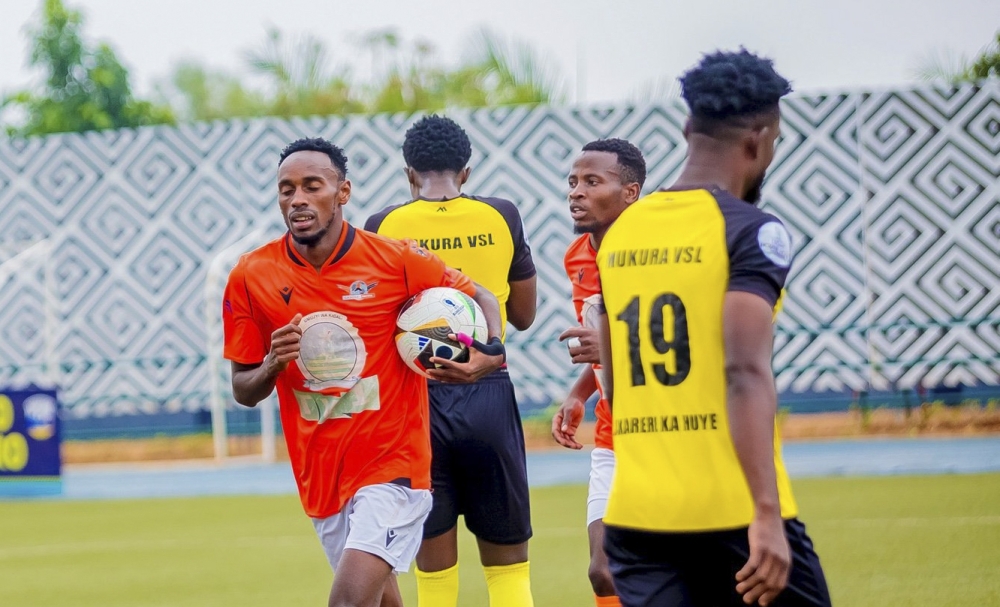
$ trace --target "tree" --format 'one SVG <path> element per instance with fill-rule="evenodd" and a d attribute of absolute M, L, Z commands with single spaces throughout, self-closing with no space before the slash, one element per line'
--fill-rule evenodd
<path fill-rule="evenodd" d="M 237 78 L 225 72 L 210 70 L 196 61 L 183 61 L 175 66 L 169 82 L 159 84 L 156 88 L 164 103 L 168 104 L 179 119 L 189 121 L 206 121 L 235 118 L 249 118 L 265 115 L 268 111 L 268 105 L 264 95 L 256 91 L 247 89 Z"/>
<path fill-rule="evenodd" d="M 923 80 L 930 81 L 945 81 L 951 84 L 974 83 L 984 80 L 1000 78 L 1000 30 L 993 41 L 983 49 L 977 57 L 971 60 L 964 57 L 944 56 L 939 55 L 928 57 L 917 70 L 917 76 Z"/>
<path fill-rule="evenodd" d="M 1000 78 L 1000 31 L 998 31 L 993 42 L 982 51 L 980 55 L 968 68 L 965 74 L 970 81 L 975 81 L 993 78 Z"/>
<path fill-rule="evenodd" d="M 438 111 L 452 107 L 480 107 L 497 105 L 554 103 L 563 100 L 562 81 L 557 71 L 527 44 L 502 39 L 485 29 L 475 33 L 467 46 L 474 50 L 453 68 L 439 63 L 432 44 L 426 40 L 405 41 L 394 29 L 373 30 L 355 38 L 358 49 L 371 60 L 371 72 L 366 82 L 355 79 L 349 69 L 335 66 L 334 57 L 321 40 L 309 35 L 289 38 L 272 28 L 261 45 L 243 55 L 249 73 L 263 78 L 264 86 L 255 87 L 236 75 L 209 69 L 196 62 L 184 62 L 175 67 L 170 80 L 157 88 L 181 119 L 192 120 L 266 116 L 342 115 L 360 113 Z M 353 60 L 358 62 L 358 53 L 353 53 Z"/>
<path fill-rule="evenodd" d="M 330 55 L 322 42 L 314 37 L 307 35 L 287 42 L 280 31 L 272 28 L 268 32 L 266 41 L 261 48 L 244 54 L 246 60 L 253 72 L 268 78 L 272 97 L 267 103 L 268 115 L 285 117 L 324 114 L 344 114 L 362 111 L 365 107 L 354 96 L 347 71 L 331 69 Z"/>
<path fill-rule="evenodd" d="M 661 103 L 665 101 L 679 99 L 681 96 L 681 89 L 679 80 L 675 77 L 669 76 L 661 76 L 661 77 L 646 81 L 629 92 L 628 97 L 630 102 L 638 105 L 656 103 Z"/>
<path fill-rule="evenodd" d="M 25 117 L 22 125 L 6 125 L 10 135 L 27 136 L 66 132 L 79 132 L 174 122 L 170 109 L 137 99 L 132 94 L 127 70 L 119 61 L 111 47 L 103 42 L 90 49 L 82 38 L 83 16 L 79 11 L 68 9 L 61 0 L 45 0 L 39 22 L 30 29 L 31 51 L 29 66 L 42 71 L 46 77 L 40 91 L 25 89 L 5 97 L 0 104 L 0 108 L 11 109 Z"/>
<path fill-rule="evenodd" d="M 474 37 L 472 43 L 473 50 L 469 67 L 480 77 L 488 105 L 535 104 L 544 104 L 564 101 L 564 84 L 556 69 L 541 56 L 528 43 L 505 39 L 487 29 L 482 29 Z"/>

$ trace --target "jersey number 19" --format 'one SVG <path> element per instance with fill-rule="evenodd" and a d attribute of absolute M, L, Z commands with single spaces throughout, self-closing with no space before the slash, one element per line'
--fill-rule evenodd
<path fill-rule="evenodd" d="M 665 362 L 652 363 L 652 369 L 657 381 L 666 386 L 676 386 L 685 380 L 689 373 L 691 364 L 688 337 L 688 329 L 685 306 L 679 297 L 672 293 L 662 293 L 656 296 L 647 316 L 642 316 L 640 296 L 633 297 L 625 308 L 615 318 L 628 326 L 628 343 L 632 386 L 646 386 L 645 369 L 640 350 L 640 330 L 644 327 L 648 328 L 649 337 L 655 352 L 664 355 L 674 352 L 674 372 L 668 371 Z M 672 339 L 666 340 L 664 329 L 664 312 L 668 306 L 671 310 L 673 321 Z"/>

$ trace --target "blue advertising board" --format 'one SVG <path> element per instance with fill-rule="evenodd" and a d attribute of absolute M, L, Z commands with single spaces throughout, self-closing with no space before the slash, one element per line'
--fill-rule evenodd
<path fill-rule="evenodd" d="M 23 390 L 10 390 L 0 389 L 0 497 L 9 496 L 49 495 L 61 492 L 60 428 L 57 396 L 54 390 L 27 389 Z"/>

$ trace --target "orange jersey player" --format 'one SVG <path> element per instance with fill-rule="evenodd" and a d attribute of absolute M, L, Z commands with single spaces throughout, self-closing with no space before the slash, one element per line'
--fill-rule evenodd
<path fill-rule="evenodd" d="M 572 242 L 565 255 L 564 266 L 572 285 L 572 299 L 580 326 L 567 329 L 559 338 L 567 341 L 573 363 L 586 365 L 553 420 L 552 433 L 557 442 L 569 448 L 579 449 L 583 446 L 575 440 L 576 430 L 584 415 L 584 402 L 597 390 L 601 395 L 596 408 L 595 448 L 591 454 L 591 470 L 588 494 L 587 522 L 591 557 L 589 574 L 598 607 L 619 606 L 603 547 L 604 528 L 603 519 L 615 466 L 615 457 L 612 444 L 612 418 L 608 403 L 603 396 L 603 382 L 599 362 L 598 323 L 603 307 L 596 257 L 605 233 L 622 212 L 638 198 L 646 175 L 645 161 L 640 151 L 627 141 L 616 139 L 588 142 L 574 163 L 569 178 L 569 208 L 578 238 Z"/>
<path fill-rule="evenodd" d="M 345 156 L 340 149 L 323 139 L 304 139 L 291 143 L 280 155 L 278 174 L 279 205 L 289 231 L 285 235 L 242 257 L 231 272 L 224 296 L 225 357 L 232 361 L 234 398 L 251 407 L 277 389 L 282 425 L 303 507 L 312 520 L 335 575 L 329 605 L 402 605 L 393 572 L 405 572 L 419 547 L 423 524 L 430 509 L 430 450 L 426 380 L 408 369 L 394 347 L 395 320 L 402 305 L 419 291 L 438 286 L 454 287 L 474 297 L 484 310 L 492 339 L 489 347 L 477 343 L 467 363 L 433 360 L 473 380 L 503 365 L 499 306 L 494 296 L 423 249 L 356 229 L 343 220 L 342 206 L 351 198 Z"/>

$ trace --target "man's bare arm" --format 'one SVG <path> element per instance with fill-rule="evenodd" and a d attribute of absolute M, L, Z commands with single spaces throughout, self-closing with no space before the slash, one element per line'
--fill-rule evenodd
<path fill-rule="evenodd" d="M 565 447 L 573 449 L 581 449 L 583 445 L 576 441 L 575 437 L 577 429 L 583 420 L 586 400 L 597 390 L 596 376 L 592 366 L 588 364 L 583 369 L 571 388 L 568 395 L 555 414 L 552 423 L 552 435 L 559 444 Z"/>
<path fill-rule="evenodd" d="M 274 389 L 278 375 L 293 361 L 298 358 L 302 331 L 299 324 L 303 315 L 297 314 L 288 324 L 272 332 L 270 350 L 261 364 L 245 364 L 232 362 L 232 383 L 234 399 L 244 406 L 253 407 L 268 396 Z"/>
<path fill-rule="evenodd" d="M 506 305 L 507 319 L 518 331 L 523 331 L 529 328 L 535 319 L 537 308 L 537 276 L 533 276 L 527 279 L 509 282 L 510 292 Z"/>
<path fill-rule="evenodd" d="M 753 500 L 754 516 L 749 529 L 750 556 L 747 563 L 737 574 L 737 590 L 748 604 L 768 605 L 786 585 L 790 566 L 790 552 L 781 515 L 774 461 L 774 429 L 777 400 L 771 363 L 773 337 L 772 330 L 772 307 L 761 297 L 752 293 L 735 291 L 727 293 L 723 317 L 728 418 L 733 444 Z"/>
<path fill-rule="evenodd" d="M 255 365 L 249 365 L 232 362 L 232 380 L 233 396 L 237 403 L 249 407 L 254 407 L 274 390 L 277 374 L 270 374 L 267 370 L 267 366 L 263 363 Z"/>
<path fill-rule="evenodd" d="M 487 324 L 488 334 L 490 338 L 496 337 L 499 338 L 503 331 L 499 303 L 493 293 L 478 283 L 472 283 L 476 286 L 476 291 L 473 298 L 484 312 L 484 316 Z"/>

